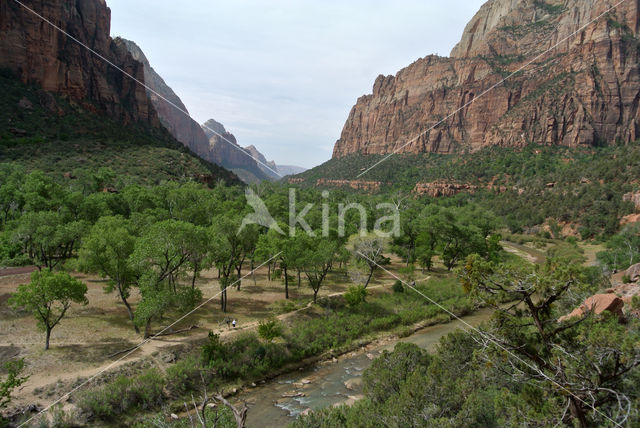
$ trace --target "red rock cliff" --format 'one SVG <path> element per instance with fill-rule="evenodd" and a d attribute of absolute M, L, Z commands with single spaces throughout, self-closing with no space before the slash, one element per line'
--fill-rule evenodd
<path fill-rule="evenodd" d="M 476 150 L 490 145 L 518 146 L 533 142 L 569 146 L 590 145 L 620 141 L 629 142 L 639 138 L 640 92 L 638 25 L 639 0 L 629 0 L 573 37 L 554 48 L 517 75 L 481 97 L 482 93 L 604 12 L 618 1 L 609 0 L 489 0 L 466 27 L 461 40 L 449 58 L 429 56 L 419 60 L 392 76 L 378 76 L 373 87 L 373 94 L 361 97 L 351 111 L 333 153 L 334 158 L 352 153 L 427 152 L 451 153 L 462 150 Z M 463 106 L 462 110 L 430 131 L 436 123 Z"/>
<path fill-rule="evenodd" d="M 25 83 L 41 85 L 44 90 L 66 95 L 77 100 L 90 100 L 108 114 L 125 122 L 142 121 L 158 126 L 157 116 L 146 95 L 145 89 L 68 37 L 58 31 L 12 0 L 3 0 L 0 4 L 0 68 L 10 69 Z M 124 47 L 116 45 L 110 36 L 110 10 L 103 0 L 34 0 L 24 2 L 29 7 L 89 47 L 138 79 L 144 81 L 143 65 L 134 59 Z"/>

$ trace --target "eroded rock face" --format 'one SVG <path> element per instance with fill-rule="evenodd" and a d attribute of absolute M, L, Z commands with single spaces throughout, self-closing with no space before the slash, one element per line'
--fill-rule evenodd
<path fill-rule="evenodd" d="M 211 118 L 201 126 L 208 140 L 209 148 L 212 158 L 221 160 L 222 164 L 226 167 L 231 168 L 246 168 L 252 170 L 259 170 L 257 162 L 244 150 L 238 144 L 234 135 L 227 131 L 223 125 Z"/>
<path fill-rule="evenodd" d="M 338 180 L 321 178 L 316 181 L 316 186 L 327 187 L 345 187 L 354 189 L 358 190 L 371 191 L 375 191 L 379 190 L 383 183 L 379 181 L 355 180 Z M 289 179 L 289 182 L 297 182 L 296 179 Z"/>
<path fill-rule="evenodd" d="M 202 158 L 228 168 L 245 168 L 252 171 L 258 170 L 260 165 L 252 158 L 258 158 L 245 149 L 243 154 L 242 148 L 237 144 L 235 136 L 227 131 L 222 124 L 212 119 L 201 126 L 189 116 L 188 110 L 179 97 L 157 72 L 153 68 L 142 50 L 135 42 L 120 38 L 115 38 L 114 44 L 130 52 L 132 57 L 143 64 L 145 82 L 149 88 L 146 92 L 149 99 L 157 112 L 160 122 L 175 138 Z"/>
<path fill-rule="evenodd" d="M 141 121 L 158 126 L 157 116 L 146 95 L 144 87 L 136 83 L 116 69 L 49 25 L 14 1 L 2 1 L 0 5 L 0 67 L 13 71 L 24 83 L 40 85 L 44 90 L 66 95 L 77 100 L 89 100 L 111 116 L 124 122 Z M 103 0 L 41 0 L 28 2 L 28 6 L 137 79 L 144 82 L 144 66 L 134 59 L 125 48 L 114 43 L 110 36 L 110 10 Z"/>
<path fill-rule="evenodd" d="M 618 141 L 629 142 L 638 138 L 640 86 L 638 43 L 638 1 L 629 1 L 558 46 L 554 46 L 615 4 L 615 0 L 489 0 L 465 29 L 460 43 L 454 48 L 450 57 L 426 56 L 392 76 L 379 76 L 374 83 L 372 94 L 361 97 L 351 111 L 333 153 L 334 158 L 352 153 L 379 154 L 396 151 L 414 153 L 432 152 L 449 153 L 465 150 L 473 151 L 488 146 L 520 146 L 533 142 L 542 144 L 572 146 L 591 145 Z M 519 74 L 500 84 L 501 80 L 553 46 L 553 48 Z"/>
<path fill-rule="evenodd" d="M 222 165 L 222 159 L 216 159 L 210 154 L 209 140 L 198 123 L 188 115 L 188 110 L 179 97 L 157 72 L 153 68 L 142 50 L 135 42 L 120 38 L 115 38 L 114 43 L 119 47 L 125 49 L 131 54 L 133 58 L 143 64 L 144 76 L 144 81 L 149 88 L 146 93 L 157 113 L 161 123 L 176 139 L 201 157 L 212 162 Z"/>

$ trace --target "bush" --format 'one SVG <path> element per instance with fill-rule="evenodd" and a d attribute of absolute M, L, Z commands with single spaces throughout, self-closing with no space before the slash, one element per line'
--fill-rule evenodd
<path fill-rule="evenodd" d="M 404 287 L 401 281 L 400 280 L 396 280 L 393 285 L 392 288 L 393 292 L 396 293 L 403 293 L 404 291 Z"/>
<path fill-rule="evenodd" d="M 211 381 L 210 372 L 205 370 L 197 360 L 196 358 L 190 357 L 180 361 L 167 368 L 166 372 L 165 383 L 167 391 L 172 398 L 177 398 L 182 396 L 189 392 L 201 390 L 203 377 L 206 385 Z"/>
<path fill-rule="evenodd" d="M 282 336 L 283 331 L 282 327 L 278 321 L 274 319 L 263 322 L 260 322 L 258 328 L 258 333 L 259 337 L 266 341 L 270 343 L 276 338 Z"/>
<path fill-rule="evenodd" d="M 365 302 L 366 297 L 368 292 L 364 286 L 361 285 L 357 286 L 350 286 L 344 296 L 345 301 L 349 306 L 353 307 L 358 305 L 361 303 Z"/>
<path fill-rule="evenodd" d="M 213 374 L 223 380 L 252 379 L 263 376 L 274 369 L 279 368 L 290 361 L 291 355 L 285 346 L 277 344 L 263 344 L 255 333 L 249 333 L 241 335 L 230 343 L 222 343 L 218 335 L 210 332 L 208 342 L 203 346 L 202 355 L 204 365 L 214 369 Z"/>
<path fill-rule="evenodd" d="M 145 411 L 158 408 L 162 403 L 164 397 L 163 392 L 164 381 L 161 373 L 156 369 L 151 369 L 139 376 L 132 378 L 120 376 L 114 381 L 100 388 L 86 392 L 80 397 L 78 405 L 81 409 L 95 418 L 106 421 L 113 420 L 118 416 L 134 409 Z"/>
<path fill-rule="evenodd" d="M 291 312 L 298 309 L 298 305 L 294 301 L 290 300 L 280 300 L 273 302 L 270 306 L 271 311 L 276 315 L 279 315 Z"/>
<path fill-rule="evenodd" d="M 631 279 L 630 276 L 625 274 L 622 278 L 622 282 L 625 284 L 627 284 L 631 283 Z"/>

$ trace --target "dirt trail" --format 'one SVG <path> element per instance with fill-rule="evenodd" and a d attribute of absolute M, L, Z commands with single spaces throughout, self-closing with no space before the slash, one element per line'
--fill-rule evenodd
<path fill-rule="evenodd" d="M 60 383 L 71 385 L 77 385 L 79 379 L 87 379 L 83 382 L 89 383 L 88 380 L 115 371 L 124 366 L 143 360 L 151 361 L 156 367 L 162 371 L 166 369 L 167 364 L 161 361 L 157 354 L 175 347 L 182 347 L 204 341 L 208 336 L 210 328 L 199 328 L 182 335 L 153 337 L 133 350 L 128 351 L 99 366 L 95 366 L 70 372 L 46 373 L 40 373 L 36 376 L 32 376 L 28 383 L 23 386 L 18 392 L 20 397 L 13 402 L 23 406 L 42 399 L 37 398 L 36 391 L 53 384 Z M 256 330 L 261 321 L 257 320 L 231 328 L 218 327 L 215 331 L 224 340 L 228 340 L 241 333 Z M 300 312 L 308 310 L 314 306 L 311 300 L 306 306 L 275 317 L 281 321 L 286 321 Z M 369 290 L 383 289 L 392 285 L 394 281 L 388 280 L 373 286 L 368 286 Z M 71 391 L 75 392 L 71 386 L 51 399 L 46 405 L 53 403 L 66 393 Z M 346 290 L 322 296 L 323 297 L 335 297 L 345 294 Z M 86 385 L 82 382 L 80 389 Z"/>
<path fill-rule="evenodd" d="M 0 269 L 0 277 L 10 276 L 15 275 L 19 275 L 33 272 L 38 269 L 37 268 L 36 266 L 23 266 L 23 267 L 1 268 Z"/>

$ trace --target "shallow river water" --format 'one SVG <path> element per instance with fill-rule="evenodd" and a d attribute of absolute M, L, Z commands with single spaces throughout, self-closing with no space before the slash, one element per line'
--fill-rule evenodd
<path fill-rule="evenodd" d="M 461 322 L 456 320 L 447 324 L 436 325 L 423 329 L 408 337 L 387 342 L 366 352 L 341 358 L 336 363 L 323 363 L 316 366 L 281 376 L 240 394 L 238 398 L 247 402 L 249 409 L 247 421 L 248 427 L 282 427 L 293 421 L 299 414 L 307 409 L 319 409 L 345 402 L 351 397 L 356 398 L 362 393 L 360 379 L 363 372 L 372 362 L 371 358 L 379 355 L 384 349 L 391 350 L 398 341 L 414 343 L 427 350 L 432 350 L 442 337 L 459 328 L 468 328 Z M 476 326 L 490 317 L 492 311 L 484 309 L 462 318 L 469 325 Z M 350 383 L 351 390 L 346 388 L 345 382 Z"/>

